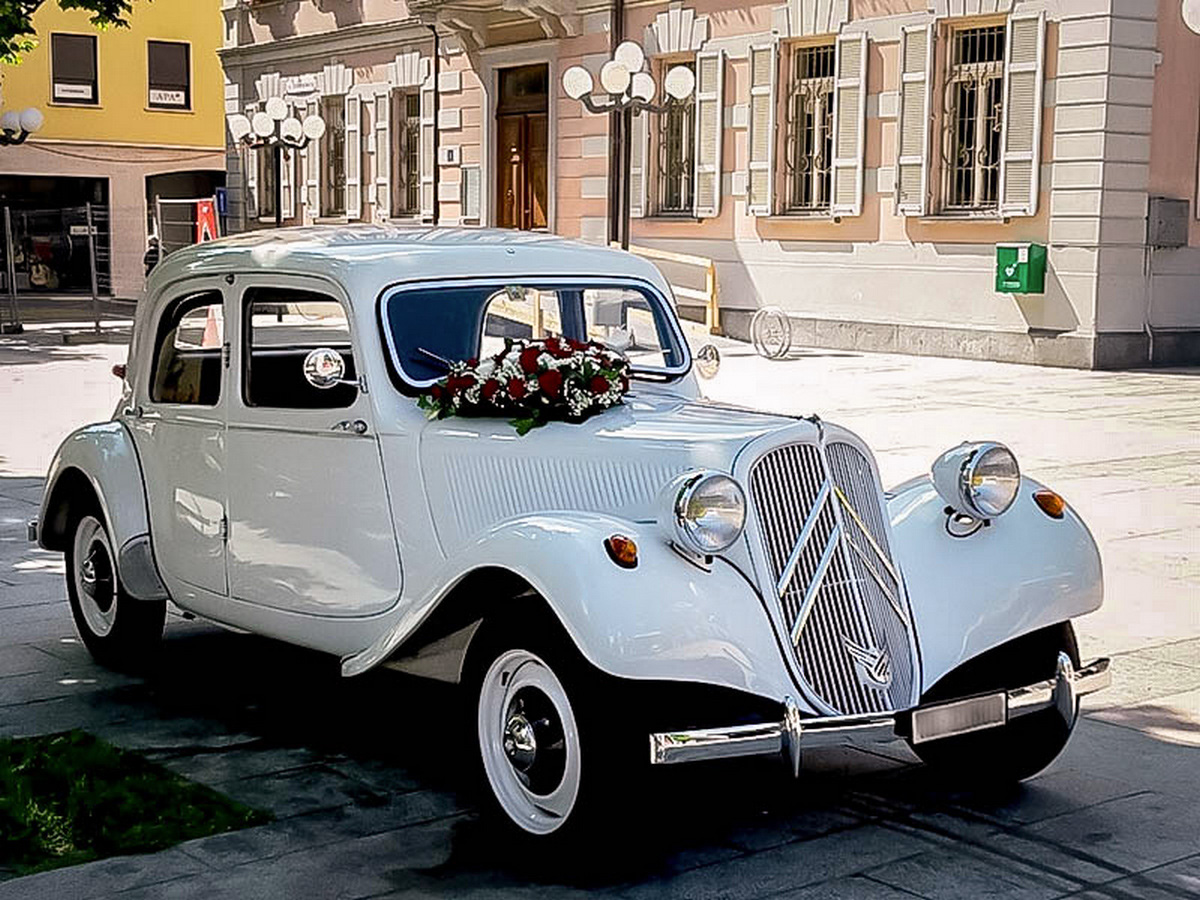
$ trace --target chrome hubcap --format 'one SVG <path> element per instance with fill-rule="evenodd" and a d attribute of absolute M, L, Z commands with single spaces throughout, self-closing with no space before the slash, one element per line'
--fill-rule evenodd
<path fill-rule="evenodd" d="M 114 599 L 112 567 L 104 547 L 98 543 L 94 543 L 81 566 L 80 578 L 83 591 L 102 613 L 106 613 L 112 606 Z"/>
<path fill-rule="evenodd" d="M 503 742 L 505 752 L 509 760 L 518 771 L 528 772 L 536 761 L 537 747 L 536 738 L 533 727 L 524 716 L 518 713 L 510 716 L 506 725 Z"/>

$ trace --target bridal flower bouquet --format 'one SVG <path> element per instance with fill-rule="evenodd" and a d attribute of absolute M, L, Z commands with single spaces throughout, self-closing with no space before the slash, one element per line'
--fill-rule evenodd
<path fill-rule="evenodd" d="M 441 419 L 453 416 L 507 416 L 520 435 L 551 421 L 579 422 L 620 402 L 629 388 L 630 362 L 622 355 L 596 342 L 580 342 L 572 339 L 551 337 L 543 340 L 506 340 L 504 350 L 493 357 L 452 363 L 448 374 L 417 400 L 431 418 Z"/>

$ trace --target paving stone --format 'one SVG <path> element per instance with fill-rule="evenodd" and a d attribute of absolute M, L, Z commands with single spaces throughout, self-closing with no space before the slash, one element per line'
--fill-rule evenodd
<path fill-rule="evenodd" d="M 1126 727 L 1171 743 L 1200 747 L 1200 690 L 1191 690 L 1126 707 L 1106 709 L 1095 713 L 1094 719 Z"/>
<path fill-rule="evenodd" d="M 962 852 L 947 847 L 934 850 L 868 870 L 866 874 L 879 882 L 935 900 L 959 900 L 964 897 L 979 898 L 1003 898 L 1007 900 L 1047 900 L 1079 888 L 1081 884 L 1009 859 L 987 858 L 983 852 Z"/>
<path fill-rule="evenodd" d="M 358 804 L 369 805 L 381 805 L 386 802 L 386 798 L 363 783 L 347 778 L 321 764 L 285 773 L 245 778 L 217 783 L 214 787 L 245 804 L 269 811 L 279 819 L 327 809 Z"/>
<path fill-rule="evenodd" d="M 696 900 L 712 897 L 727 900 L 758 897 L 863 872 L 887 862 L 914 855 L 929 848 L 930 841 L 889 829 L 864 827 L 806 841 L 800 841 L 712 866 L 691 870 L 669 879 L 653 879 L 621 891 L 622 896 L 629 898 L 685 898 Z"/>
<path fill-rule="evenodd" d="M 794 891 L 790 891 L 773 896 L 771 900 L 911 900 L 923 896 L 914 893 L 910 890 L 901 890 L 867 876 L 853 876 L 845 878 L 836 879 Z"/>
<path fill-rule="evenodd" d="M 1178 665 L 1185 665 L 1194 668 L 1200 668 L 1200 638 L 1173 642 L 1139 649 L 1132 654 L 1138 657 L 1166 662 Z M 1195 531 L 1191 536 L 1195 541 Z"/>
<path fill-rule="evenodd" d="M 1200 852 L 1200 810 L 1192 803 L 1154 793 L 1146 793 L 1096 805 L 1031 826 L 1029 833 L 1115 864 L 1135 873 L 1165 863 L 1175 861 Z"/>
<path fill-rule="evenodd" d="M 209 871 L 204 863 L 188 855 L 177 847 L 152 854 L 119 856 L 80 865 L 54 870 L 0 883 L 0 900 L 86 900 L 118 891 L 158 884 L 176 879 Z"/>
<path fill-rule="evenodd" d="M 53 669 L 56 663 L 34 647 L 26 645 L 4 646 L 0 652 L 0 678 L 17 675 L 22 676 Z"/>

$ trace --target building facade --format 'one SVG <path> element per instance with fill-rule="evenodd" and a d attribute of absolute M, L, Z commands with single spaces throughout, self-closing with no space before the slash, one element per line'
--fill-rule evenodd
<path fill-rule="evenodd" d="M 521 0 L 362 0 L 350 3 L 224 0 L 226 113 L 253 112 L 278 95 L 300 115 L 320 113 L 329 125 L 324 138 L 284 161 L 282 211 L 287 222 L 400 221 L 439 223 L 545 229 L 594 241 L 608 241 L 614 131 L 608 115 L 589 113 L 559 86 L 564 69 L 581 64 L 595 75 L 622 37 L 640 42 L 656 80 L 677 64 L 693 70 L 696 92 L 662 112 L 634 116 L 629 140 L 633 245 L 712 259 L 716 266 L 723 329 L 745 338 L 756 310 L 775 305 L 789 313 L 796 343 L 1090 367 L 1196 362 L 1200 357 L 1200 219 L 1196 200 L 1200 130 L 1200 37 L 1185 25 L 1180 0 L 788 0 L 784 2 Z M 258 227 L 274 221 L 274 171 L 264 153 L 228 146 L 232 226 Z M 1045 247 L 1043 290 L 1015 293 L 997 272 L 1019 259 L 1037 268 Z M 688 315 L 704 272 L 664 261 Z"/>
<path fill-rule="evenodd" d="M 13 271 L 18 292 L 62 293 L 91 291 L 91 267 L 86 218 L 90 207 L 95 230 L 98 288 L 119 298 L 135 299 L 142 291 L 148 235 L 162 227 L 155 219 L 155 200 L 211 196 L 224 182 L 224 123 L 220 61 L 221 19 L 215 4 L 135 3 L 128 27 L 97 31 L 82 11 L 63 11 L 57 2 L 45 2 L 33 16 L 38 45 L 16 66 L 0 66 L 0 89 L 5 109 L 40 108 L 45 125 L 22 145 L 0 148 L 0 207 L 7 208 L 12 233 Z M 8 261 L 0 269 L 7 291 Z M 0 242 L 0 253 L 7 252 L 9 241 Z"/>

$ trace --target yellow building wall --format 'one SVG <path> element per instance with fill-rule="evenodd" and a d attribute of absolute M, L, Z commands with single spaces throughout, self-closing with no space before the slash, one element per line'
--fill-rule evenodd
<path fill-rule="evenodd" d="M 218 149 L 224 147 L 223 76 L 217 52 L 222 40 L 222 21 L 218 0 L 156 0 L 135 0 L 128 27 L 97 31 L 82 11 L 63 11 L 55 0 L 47 0 L 33 17 L 39 44 L 16 66 L 0 65 L 0 89 L 5 110 L 40 107 L 46 120 L 36 139 Z M 95 106 L 76 106 L 51 101 L 51 33 L 97 34 L 98 90 L 100 103 Z M 182 41 L 191 44 L 192 110 L 186 111 L 148 109 L 148 40 Z"/>

